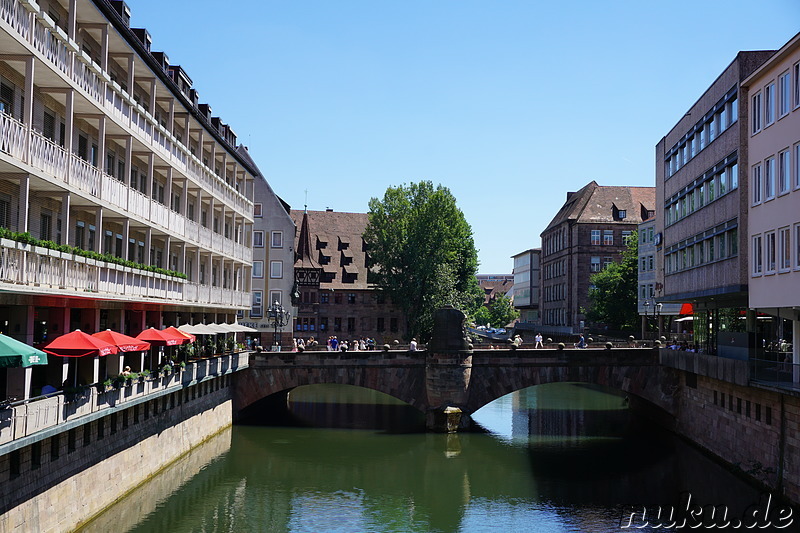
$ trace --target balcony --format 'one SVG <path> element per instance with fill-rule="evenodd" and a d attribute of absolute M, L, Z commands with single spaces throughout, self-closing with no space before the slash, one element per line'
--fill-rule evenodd
<path fill-rule="evenodd" d="M 146 379 L 108 390 L 100 390 L 95 386 L 82 388 L 72 392 L 61 392 L 0 406 L 0 445 L 36 435 L 46 429 L 87 417 L 98 418 L 108 413 L 151 400 L 201 382 L 248 368 L 249 352 L 240 352 L 191 362 L 183 369 L 167 375 L 160 375 L 150 379 Z"/>
<path fill-rule="evenodd" d="M 155 299 L 175 303 L 198 304 L 217 306 L 249 307 L 249 293 L 195 283 L 171 276 L 116 264 L 6 239 L 0 239 L 0 287 L 14 292 L 41 293 L 144 300 Z"/>
<path fill-rule="evenodd" d="M 0 113 L 0 151 L 43 172 L 64 185 L 66 189 L 72 188 L 129 213 L 191 242 L 220 254 L 224 254 L 244 262 L 251 262 L 251 251 L 249 247 L 242 245 L 198 225 L 184 216 L 155 201 L 119 180 L 102 172 L 97 168 L 36 132 L 30 130 L 22 123 L 4 113 Z M 186 231 L 190 229 L 198 228 L 197 231 Z"/>
<path fill-rule="evenodd" d="M 229 205 L 238 213 L 244 214 L 250 221 L 252 217 L 253 203 L 224 180 L 209 170 L 181 143 L 125 92 L 84 52 L 78 44 L 66 35 L 35 2 L 21 2 L 17 0 L 3 0 L 0 4 L 0 18 L 19 34 L 22 40 L 29 42 L 40 53 L 41 57 L 72 81 L 85 93 L 87 97 L 119 123 L 127 128 L 144 144 L 184 174 L 199 184 L 203 189 L 213 193 Z"/>

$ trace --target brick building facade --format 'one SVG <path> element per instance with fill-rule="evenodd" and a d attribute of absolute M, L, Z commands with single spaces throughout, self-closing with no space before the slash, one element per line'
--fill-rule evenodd
<path fill-rule="evenodd" d="M 628 239 L 644 219 L 653 216 L 655 208 L 655 191 L 653 187 L 600 186 L 594 180 L 576 192 L 569 192 L 565 203 L 542 234 L 540 311 L 543 331 L 554 333 L 580 333 L 585 326 L 585 317 L 583 310 L 590 306 L 588 295 L 590 275 L 600 271 L 612 262 L 619 261 Z"/>
<path fill-rule="evenodd" d="M 299 229 L 295 243 L 295 304 L 297 311 L 294 321 L 294 335 L 307 340 L 312 337 L 323 342 L 330 336 L 349 340 L 366 337 L 374 338 L 379 345 L 400 338 L 406 329 L 405 320 L 400 311 L 389 303 L 367 280 L 366 245 L 362 236 L 368 222 L 367 213 L 345 213 L 331 211 L 310 211 L 292 210 L 291 215 Z"/>

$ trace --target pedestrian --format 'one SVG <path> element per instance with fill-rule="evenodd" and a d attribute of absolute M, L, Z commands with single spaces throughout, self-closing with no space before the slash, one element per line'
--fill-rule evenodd
<path fill-rule="evenodd" d="M 409 346 L 409 350 L 412 351 L 417 351 L 417 342 L 416 338 L 412 338 L 412 339 Z"/>
<path fill-rule="evenodd" d="M 541 334 L 537 333 L 535 337 L 535 349 L 542 348 L 543 348 L 543 338 Z"/>

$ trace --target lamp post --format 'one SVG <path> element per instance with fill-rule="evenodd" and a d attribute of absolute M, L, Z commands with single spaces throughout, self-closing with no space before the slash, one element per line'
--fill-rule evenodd
<path fill-rule="evenodd" d="M 268 309 L 268 321 L 274 327 L 273 351 L 280 351 L 280 345 L 278 333 L 278 329 L 287 325 L 291 319 L 291 315 L 289 311 L 285 310 L 281 304 L 276 300 Z"/>
<path fill-rule="evenodd" d="M 661 335 L 661 328 L 660 315 L 663 305 L 662 303 L 653 301 L 652 304 L 649 300 L 645 300 L 643 304 L 644 305 L 645 313 L 646 320 L 648 321 L 651 316 L 656 320 L 658 334 L 657 339 L 660 339 Z M 652 306 L 653 310 L 652 316 L 649 311 Z"/>

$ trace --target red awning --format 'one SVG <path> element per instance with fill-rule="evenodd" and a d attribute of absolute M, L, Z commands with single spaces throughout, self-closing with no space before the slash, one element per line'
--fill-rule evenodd
<path fill-rule="evenodd" d="M 170 326 L 162 331 L 169 332 L 187 339 L 183 344 L 190 343 L 188 342 L 193 342 L 196 340 L 196 336 L 192 334 L 182 331 L 174 326 Z"/>
<path fill-rule="evenodd" d="M 679 314 L 682 315 L 692 315 L 694 314 L 693 309 L 693 304 L 689 303 L 683 303 L 680 310 Z"/>
<path fill-rule="evenodd" d="M 63 357 L 104 356 L 118 353 L 118 347 L 101 339 L 87 334 L 79 330 L 76 330 L 70 333 L 65 334 L 57 338 L 43 348 L 46 353 Z"/>
<path fill-rule="evenodd" d="M 130 352 L 145 351 L 150 349 L 150 343 L 110 330 L 106 330 L 93 334 L 92 336 L 114 345 L 122 352 Z"/>
<path fill-rule="evenodd" d="M 160 346 L 170 346 L 181 345 L 188 341 L 185 336 L 179 336 L 165 330 L 157 330 L 151 327 L 137 335 L 136 338 L 140 340 L 146 341 L 153 345 Z"/>

